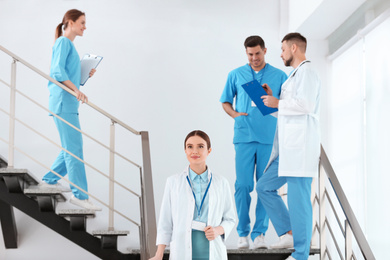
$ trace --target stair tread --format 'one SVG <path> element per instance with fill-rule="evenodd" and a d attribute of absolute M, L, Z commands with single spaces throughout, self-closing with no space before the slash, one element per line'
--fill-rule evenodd
<path fill-rule="evenodd" d="M 73 216 L 82 215 L 95 216 L 95 212 L 94 210 L 82 209 L 62 209 L 57 212 L 58 215 L 63 216 Z"/>
<path fill-rule="evenodd" d="M 227 249 L 227 253 L 230 254 L 250 255 L 251 254 L 284 254 L 288 253 L 288 254 L 292 253 L 295 249 Z M 320 249 L 314 248 L 310 249 L 310 254 L 318 254 L 320 253 Z M 129 251 L 133 254 L 140 254 L 140 249 L 129 249 Z M 165 249 L 164 253 L 168 255 L 170 251 L 169 249 Z"/>
<path fill-rule="evenodd" d="M 289 249 L 286 248 L 282 249 L 227 249 L 227 252 L 231 254 L 257 254 L 261 253 L 268 254 L 277 254 L 290 253 L 294 251 L 294 249 Z M 318 254 L 320 250 L 318 249 L 311 249 L 310 252 L 312 254 Z"/>
<path fill-rule="evenodd" d="M 14 175 L 19 176 L 25 180 L 29 185 L 36 185 L 40 182 L 38 178 L 37 178 L 31 173 L 26 169 L 5 168 L 4 168 L 0 168 L 0 175 L 6 175 L 10 176 Z"/>
<path fill-rule="evenodd" d="M 45 195 L 55 196 L 53 197 L 59 202 L 63 202 L 67 201 L 66 197 L 63 195 L 61 190 L 60 189 L 46 188 L 48 189 L 40 188 L 36 188 L 32 189 L 24 189 L 24 194 L 28 196 L 35 197 Z"/>
<path fill-rule="evenodd" d="M 92 231 L 92 235 L 97 236 L 101 235 L 110 236 L 122 236 L 126 235 L 130 233 L 130 231 L 126 231 L 114 230 L 113 231 L 109 230 L 95 230 L 97 231 Z"/>
<path fill-rule="evenodd" d="M 62 194 L 62 193 L 61 189 L 53 188 L 34 188 L 30 189 L 24 189 L 24 193 L 29 195 L 40 194 L 51 195 Z"/>

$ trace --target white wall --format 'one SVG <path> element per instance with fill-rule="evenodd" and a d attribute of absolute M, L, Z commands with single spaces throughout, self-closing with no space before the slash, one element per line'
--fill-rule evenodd
<path fill-rule="evenodd" d="M 75 39 L 75 45 L 80 55 L 91 53 L 102 55 L 104 58 L 95 75 L 83 89 L 91 101 L 136 129 L 149 131 L 150 137 L 155 199 L 157 218 L 166 178 L 182 170 L 187 164 L 183 151 L 183 140 L 187 133 L 195 129 L 202 129 L 210 135 L 213 148 L 208 164 L 216 172 L 228 178 L 233 192 L 234 176 L 233 120 L 223 112 L 219 99 L 229 71 L 247 62 L 243 44 L 246 36 L 258 34 L 264 38 L 268 49 L 266 60 L 274 66 L 285 69 L 280 59 L 279 16 L 279 1 L 249 0 L 244 2 L 230 1 L 128 1 L 89 0 L 85 1 L 22 1 L 0 0 L 0 44 L 48 74 L 55 28 L 60 22 L 65 11 L 76 7 L 86 12 L 87 28 L 84 37 Z M 55 252 L 62 252 L 56 259 L 96 259 L 16 210 L 16 215 L 20 236 L 20 250 L 5 250 L 0 239 L 0 259 L 23 259 L 28 255 L 30 259 L 52 259 Z M 50 166 L 59 150 L 41 137 L 31 133 L 17 123 L 16 143 Z M 36 108 L 18 96 L 17 101 L 17 115 L 44 132 L 46 136 L 58 141 L 57 133 L 51 118 L 41 109 Z M 47 83 L 18 64 L 17 88 L 31 95 L 46 107 L 48 100 Z M 82 105 L 80 111 L 82 129 L 97 138 L 102 138 L 104 144 L 108 143 L 109 121 L 93 112 L 89 107 Z M 139 139 L 130 136 L 122 129 L 118 128 L 117 147 L 120 152 L 141 164 Z M 106 179 L 87 167 L 90 192 L 107 202 Z M 85 138 L 85 158 L 93 164 L 101 165 L 108 160 L 108 153 Z M 131 230 L 132 234 L 129 238 L 120 238 L 120 250 L 138 247 L 138 234 L 135 226 L 117 217 L 116 228 Z M 117 160 L 118 169 L 115 175 L 137 191 L 138 175 L 137 170 Z M 124 211 L 138 221 L 136 200 L 119 190 L 116 205 L 125 207 Z M 47 170 L 16 152 L 16 167 L 29 168 L 38 178 L 42 177 Z M 9 81 L 10 59 L 0 52 L 0 78 Z M 89 230 L 106 228 L 107 210 L 88 223 Z M 0 107 L 8 111 L 8 88 L 0 85 Z M 7 123 L 1 123 L 0 136 L 8 141 Z M 237 236 L 234 231 L 227 242 L 229 247 L 235 247 Z M 0 153 L 7 157 L 7 146 L 0 140 Z M 7 122 L 7 117 L 0 112 L 1 122 Z M 267 239 L 271 242 L 277 238 L 272 233 Z M 66 246 L 67 250 L 61 250 L 61 246 Z"/>

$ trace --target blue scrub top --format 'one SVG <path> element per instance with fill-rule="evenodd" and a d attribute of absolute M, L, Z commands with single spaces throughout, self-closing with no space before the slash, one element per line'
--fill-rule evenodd
<path fill-rule="evenodd" d="M 53 47 L 50 71 L 50 77 L 51 77 L 60 82 L 70 80 L 79 90 L 81 78 L 81 71 L 80 58 L 74 46 L 73 42 L 66 37 L 60 36 L 56 41 Z M 49 109 L 56 114 L 63 113 L 78 113 L 79 103 L 75 97 L 55 84 L 49 81 L 48 86 L 50 92 L 49 103 Z"/>
<path fill-rule="evenodd" d="M 233 104 L 233 100 L 235 99 L 235 110 L 238 112 L 243 112 L 248 113 L 248 116 L 240 116 L 235 118 L 234 133 L 233 143 L 241 143 L 258 142 L 264 144 L 271 144 L 273 143 L 277 119 L 270 115 L 263 116 L 257 107 L 253 106 L 250 98 L 243 88 L 242 85 L 255 79 L 259 81 L 262 84 L 267 83 L 273 91 L 273 96 L 279 99 L 282 84 L 287 79 L 287 75 L 282 71 L 268 64 L 259 72 L 253 74 L 253 70 L 248 63 L 230 72 L 223 92 L 219 102 L 223 103 L 227 102 Z"/>
<path fill-rule="evenodd" d="M 209 183 L 208 176 L 208 170 L 199 175 L 190 169 L 189 170 L 189 175 L 190 179 L 191 179 L 193 192 L 195 193 L 196 203 L 197 206 L 200 207 L 203 198 L 206 190 Z M 194 220 L 199 221 L 207 224 L 208 217 L 209 199 L 208 193 L 207 192 L 201 211 L 200 218 L 198 218 L 198 213 L 197 208 L 195 205 L 193 221 Z"/>

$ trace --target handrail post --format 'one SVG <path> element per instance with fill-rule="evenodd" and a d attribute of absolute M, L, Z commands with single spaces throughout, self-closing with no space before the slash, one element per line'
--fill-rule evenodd
<path fill-rule="evenodd" d="M 11 65 L 11 74 L 10 95 L 10 108 L 9 129 L 9 147 L 8 164 L 8 168 L 14 168 L 14 147 L 15 125 L 15 117 L 16 85 L 16 61 L 14 58 L 13 61 Z"/>
<path fill-rule="evenodd" d="M 345 260 L 352 260 L 352 231 L 351 227 L 348 222 L 348 220 L 345 220 Z"/>
<path fill-rule="evenodd" d="M 141 131 L 142 146 L 143 164 L 143 170 L 141 174 L 141 194 L 142 198 L 141 201 L 143 205 L 141 205 L 141 220 L 145 221 L 141 225 L 143 229 L 142 233 L 144 234 L 143 241 L 140 241 L 143 246 L 144 253 L 141 252 L 141 260 L 148 259 L 153 256 L 156 250 L 156 221 L 155 212 L 154 197 L 152 175 L 151 164 L 150 149 L 148 131 Z"/>
<path fill-rule="evenodd" d="M 320 166 L 319 181 L 319 217 L 320 231 L 319 229 L 320 235 L 320 260 L 327 259 L 325 258 L 327 249 L 326 248 L 326 213 L 325 215 L 326 210 L 326 206 L 325 202 L 326 198 L 325 191 L 326 181 L 324 169 Z"/>
<path fill-rule="evenodd" d="M 108 230 L 113 231 L 114 229 L 114 183 L 115 163 L 115 153 L 114 155 L 115 147 L 115 123 L 112 119 L 111 121 L 110 130 L 110 150 L 109 171 L 109 175 L 110 179 L 109 184 L 109 225 Z"/>

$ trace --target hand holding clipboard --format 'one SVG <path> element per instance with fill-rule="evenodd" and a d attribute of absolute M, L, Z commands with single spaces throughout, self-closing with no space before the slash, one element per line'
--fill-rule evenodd
<path fill-rule="evenodd" d="M 257 80 L 256 80 L 249 82 L 242 85 L 242 86 L 247 93 L 260 111 L 263 115 L 264 116 L 275 112 L 279 110 L 276 108 L 269 107 L 265 105 L 261 97 L 263 96 L 267 96 L 267 98 L 271 98 L 272 92 L 272 91 L 267 84 L 264 84 L 267 89 L 267 92 L 260 84 Z"/>
<path fill-rule="evenodd" d="M 85 54 L 81 61 L 81 76 L 80 85 L 83 86 L 89 78 L 90 76 L 91 70 L 96 69 L 103 57 L 95 55 L 89 54 Z"/>

